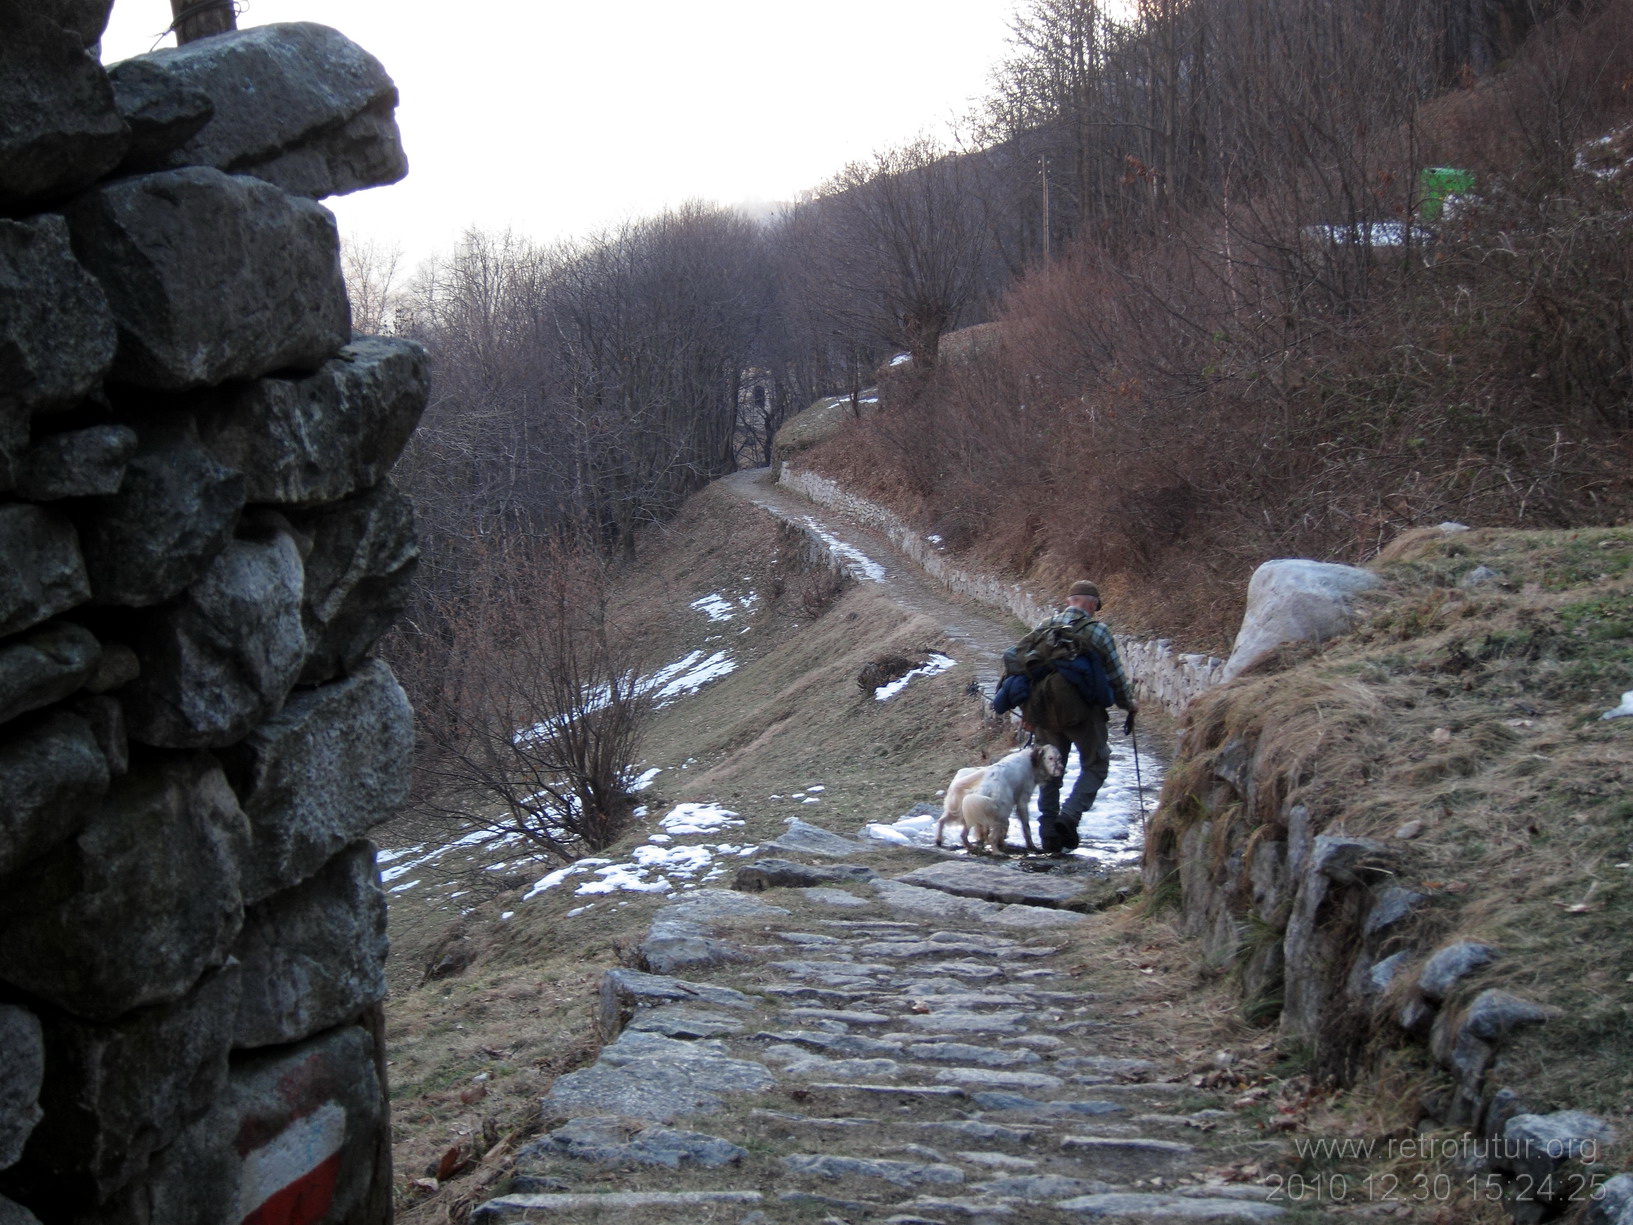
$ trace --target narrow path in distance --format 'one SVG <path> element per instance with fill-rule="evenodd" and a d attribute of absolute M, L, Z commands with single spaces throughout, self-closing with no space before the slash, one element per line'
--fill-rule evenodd
<path fill-rule="evenodd" d="M 774 484 L 770 468 L 744 470 L 719 479 L 717 486 L 802 530 L 820 536 L 860 581 L 874 583 L 895 603 L 938 624 L 952 643 L 964 647 L 984 691 L 990 694 L 998 679 L 1001 655 L 1028 629 L 1010 615 L 949 591 L 879 533 L 831 507 L 819 506 Z M 1096 802 L 1079 827 L 1083 842 L 1079 853 L 1115 863 L 1128 863 L 1137 859 L 1143 811 L 1148 811 L 1160 789 L 1164 755 L 1153 751 L 1153 741 L 1167 736 L 1146 736 L 1135 757 L 1135 742 L 1114 732 L 1111 738 L 1111 768 Z M 1075 753 L 1065 786 L 1069 789 L 1076 773 Z"/>

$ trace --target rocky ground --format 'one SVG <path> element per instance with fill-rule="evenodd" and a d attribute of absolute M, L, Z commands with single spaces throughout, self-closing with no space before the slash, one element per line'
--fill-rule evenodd
<path fill-rule="evenodd" d="M 685 892 L 658 913 L 631 969 L 612 969 L 602 983 L 600 1023 L 606 1043 L 594 1065 L 558 1078 L 542 1105 L 550 1129 L 519 1153 L 509 1191 L 477 1208 L 472 1220 L 768 1221 L 1258 1221 L 1289 1215 L 1283 1184 L 1255 1177 L 1270 1168 L 1284 1145 L 1228 1107 L 1236 1092 L 1208 1091 L 1170 1045 L 1171 1033 L 1151 1031 L 1116 967 L 1097 974 L 1092 933 L 1108 920 L 1059 908 L 1089 897 L 1088 877 L 1026 871 L 1014 864 L 945 861 L 890 878 L 874 871 L 867 844 L 806 830 L 769 844 L 737 877 L 738 888 Z"/>

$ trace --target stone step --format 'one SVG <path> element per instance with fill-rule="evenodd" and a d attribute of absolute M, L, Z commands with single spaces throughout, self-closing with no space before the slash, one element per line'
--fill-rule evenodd
<path fill-rule="evenodd" d="M 502 1196 L 485 1202 L 472 1211 L 470 1220 L 485 1225 L 517 1225 L 571 1212 L 585 1212 L 610 1214 L 649 1209 L 657 1209 L 676 1212 L 675 1220 L 683 1219 L 686 1210 L 733 1205 L 756 1206 L 766 1198 L 759 1190 L 727 1190 L 722 1191 L 656 1192 L 544 1193 L 521 1193 Z M 613 1220 L 617 1216 L 607 1215 L 600 1219 Z"/>

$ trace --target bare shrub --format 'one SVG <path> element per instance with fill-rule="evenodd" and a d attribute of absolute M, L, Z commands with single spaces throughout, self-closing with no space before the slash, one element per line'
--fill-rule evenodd
<path fill-rule="evenodd" d="M 641 684 L 636 656 L 607 621 L 608 574 L 604 563 L 590 552 L 558 546 L 475 551 L 463 588 L 455 594 L 426 593 L 419 617 L 398 629 L 388 648 L 417 708 L 418 738 L 414 801 L 419 812 L 456 820 L 466 827 L 522 837 L 535 852 L 565 862 L 604 848 L 623 833 L 634 809 L 628 786 L 629 765 L 653 699 Z"/>

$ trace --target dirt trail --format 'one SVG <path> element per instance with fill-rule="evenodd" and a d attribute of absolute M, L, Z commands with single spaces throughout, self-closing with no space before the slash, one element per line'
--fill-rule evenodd
<path fill-rule="evenodd" d="M 769 467 L 738 472 L 718 481 L 716 486 L 767 510 L 780 519 L 821 538 L 858 581 L 877 584 L 893 602 L 938 624 L 952 643 L 967 648 L 983 691 L 990 695 L 997 682 L 1000 657 L 1026 629 L 1009 614 L 952 593 L 877 532 L 832 507 L 819 506 L 774 484 Z M 1128 863 L 1137 858 L 1142 817 L 1159 792 L 1166 754 L 1161 749 L 1166 729 L 1159 726 L 1157 734 L 1136 742 L 1115 734 L 1111 738 L 1111 765 L 1096 802 L 1081 824 L 1082 854 L 1115 863 Z M 1077 765 L 1075 753 L 1063 788 L 1067 793 L 1075 779 Z"/>
<path fill-rule="evenodd" d="M 1023 628 L 1006 612 L 997 612 L 946 590 L 878 533 L 830 507 L 820 507 L 775 485 L 769 467 L 738 472 L 717 481 L 717 487 L 755 504 L 803 530 L 818 532 L 840 546 L 834 550 L 859 580 L 878 583 L 893 601 L 938 623 L 952 641 L 969 648 L 983 686 L 990 690 L 1002 652 L 1015 642 Z"/>

